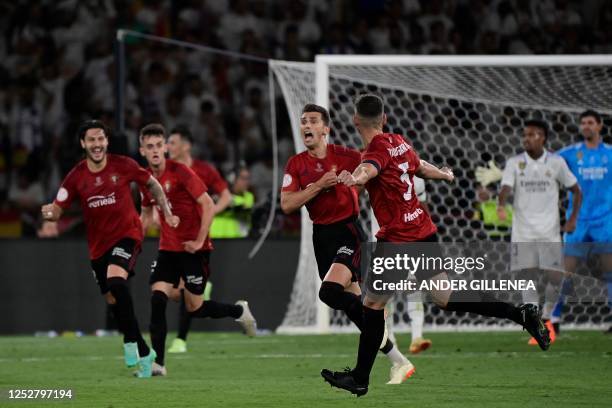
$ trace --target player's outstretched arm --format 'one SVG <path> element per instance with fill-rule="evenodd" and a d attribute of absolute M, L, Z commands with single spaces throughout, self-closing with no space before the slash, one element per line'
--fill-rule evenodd
<path fill-rule="evenodd" d="M 344 169 L 338 177 L 338 182 L 346 185 L 350 187 L 353 186 L 364 186 L 368 181 L 372 179 L 378 175 L 378 171 L 376 167 L 372 164 L 368 162 L 364 162 L 359 165 L 353 172 L 352 174 Z"/>
<path fill-rule="evenodd" d="M 320 179 L 306 187 L 305 189 L 297 191 L 281 191 L 281 208 L 285 214 L 289 214 L 299 209 L 300 208 L 316 196 L 322 191 L 334 186 L 338 183 L 337 174 L 333 171 L 327 171 Z"/>
<path fill-rule="evenodd" d="M 420 165 L 416 172 L 416 176 L 425 179 L 444 180 L 450 183 L 454 181 L 454 176 L 453 172 L 450 168 L 446 167 L 438 168 L 424 160 L 420 160 Z"/>
<path fill-rule="evenodd" d="M 572 208 L 572 212 L 565 224 L 562 231 L 570 233 L 574 231 L 576 227 L 577 221 L 578 216 L 582 201 L 582 193 L 578 183 L 576 183 L 568 189 L 573 193 Z"/>
<path fill-rule="evenodd" d="M 61 207 L 54 203 L 50 203 L 42 206 L 41 209 L 42 216 L 44 220 L 49 221 L 55 221 L 59 220 L 59 217 L 60 219 L 63 212 L 63 211 Z"/>
<path fill-rule="evenodd" d="M 200 228 L 197 237 L 193 240 L 183 242 L 184 249 L 190 253 L 194 253 L 201 249 L 208 235 L 209 231 L 214 215 L 213 208 L 214 210 L 214 203 L 209 194 L 205 192 L 197 200 L 198 205 L 202 207 L 202 212 Z"/>
<path fill-rule="evenodd" d="M 166 222 L 172 227 L 177 227 L 180 221 L 178 217 L 173 215 L 168 201 L 162 187 L 158 181 L 152 176 L 147 180 L 146 187 L 158 206 L 163 211 Z"/>

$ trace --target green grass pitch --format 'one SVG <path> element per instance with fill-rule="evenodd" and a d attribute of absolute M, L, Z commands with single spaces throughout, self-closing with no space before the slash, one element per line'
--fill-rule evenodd
<path fill-rule="evenodd" d="M 409 356 L 417 368 L 416 374 L 403 385 L 387 386 L 389 362 L 379 354 L 372 376 L 369 393 L 359 399 L 343 391 L 333 389 L 318 375 L 321 368 L 340 369 L 355 362 L 357 335 L 302 336 L 268 336 L 251 339 L 232 333 L 193 333 L 188 340 L 189 352 L 181 355 L 167 355 L 168 377 L 137 380 L 123 364 L 120 338 L 66 338 L 0 337 L 0 406 L 157 407 L 370 407 L 612 407 L 612 337 L 599 332 L 565 331 L 547 353 L 526 345 L 527 335 L 523 332 L 451 333 L 432 333 L 433 347 L 419 356 Z M 75 398 L 70 401 L 7 401 L 7 389 L 72 388 Z M 406 334 L 397 337 L 402 350 L 406 350 L 410 339 Z"/>

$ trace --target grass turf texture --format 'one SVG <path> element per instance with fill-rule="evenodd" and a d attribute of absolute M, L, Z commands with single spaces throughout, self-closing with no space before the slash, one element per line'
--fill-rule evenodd
<path fill-rule="evenodd" d="M 136 379 L 123 364 L 120 338 L 66 338 L 0 337 L 0 406 L 150 407 L 316 407 L 329 406 L 334 408 L 359 406 L 400 407 L 610 407 L 612 403 L 612 337 L 599 332 L 565 331 L 547 353 L 526 345 L 528 335 L 518 332 L 467 333 L 433 333 L 428 336 L 433 340 L 433 348 L 419 355 L 410 357 L 417 368 L 416 375 L 400 386 L 387 386 L 389 362 L 380 354 L 372 375 L 369 394 L 359 399 L 345 392 L 330 388 L 319 375 L 321 368 L 340 369 L 347 365 L 354 365 L 358 337 L 354 335 L 306 336 L 269 336 L 250 339 L 238 334 L 208 333 L 191 333 L 188 344 L 189 353 L 166 356 L 168 378 Z M 7 401 L 8 388 L 72 388 L 74 395 L 73 401 L 32 400 Z M 407 351 L 410 337 L 401 334 L 398 338 L 402 350 Z"/>

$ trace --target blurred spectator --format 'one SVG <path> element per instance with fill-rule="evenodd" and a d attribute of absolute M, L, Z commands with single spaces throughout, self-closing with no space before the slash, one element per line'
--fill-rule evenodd
<path fill-rule="evenodd" d="M 254 204 L 254 195 L 249 191 L 250 185 L 250 173 L 246 167 L 242 167 L 235 172 L 230 173 L 228 179 L 232 196 L 232 201 L 226 209 L 214 217 L 210 230 L 210 238 L 244 238 L 248 236 L 251 226 L 251 215 Z"/>
<path fill-rule="evenodd" d="M 612 53 L 612 2 L 597 0 L 427 0 L 361 0 L 356 2 L 321 0 L 188 0 L 177 2 L 158 0 L 127 2 L 123 0 L 63 1 L 51 2 L 5 2 L 0 22 L 5 29 L 0 41 L 0 82 L 7 85 L 0 88 L 0 206 L 8 209 L 8 189 L 24 182 L 20 170 L 28 163 L 37 162 L 29 184 L 39 186 L 46 198 L 50 198 L 64 174 L 83 154 L 73 137 L 79 121 L 115 111 L 116 68 L 113 43 L 118 27 L 256 56 L 298 61 L 312 61 L 316 53 L 355 54 L 489 54 Z M 124 134 L 116 135 L 112 145 L 133 155 L 137 150 L 137 132 L 144 122 L 160 121 L 170 128 L 182 122 L 195 130 L 195 153 L 228 170 L 244 159 L 251 170 L 256 198 L 264 215 L 272 183 L 267 64 L 126 36 L 125 41 Z M 292 152 L 291 126 L 286 118 L 278 118 L 280 161 Z M 282 102 L 276 106 L 279 113 L 286 108 Z"/>

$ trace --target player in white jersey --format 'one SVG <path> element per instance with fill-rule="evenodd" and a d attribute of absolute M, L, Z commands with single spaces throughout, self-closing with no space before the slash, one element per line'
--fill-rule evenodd
<path fill-rule="evenodd" d="M 576 178 L 569 169 L 564 159 L 544 149 L 548 134 L 548 128 L 545 122 L 537 120 L 527 120 L 525 124 L 522 141 L 524 152 L 507 160 L 501 183 L 502 187 L 498 200 L 498 215 L 501 220 L 506 219 L 505 207 L 508 196 L 513 192 L 514 198 L 514 209 L 512 225 L 512 246 L 511 271 L 528 271 L 539 270 L 548 271 L 548 281 L 545 291 L 545 302 L 542 315 L 551 336 L 551 343 L 556 337 L 550 321 L 552 310 L 558 294 L 558 289 L 564 274 L 559 212 L 559 186 L 569 189 L 573 194 L 573 210 L 564 226 L 565 233 L 575 230 L 582 194 Z M 523 291 L 523 299 L 525 303 L 539 304 L 538 294 L 534 291 Z M 533 338 L 529 344 L 537 344 Z"/>

